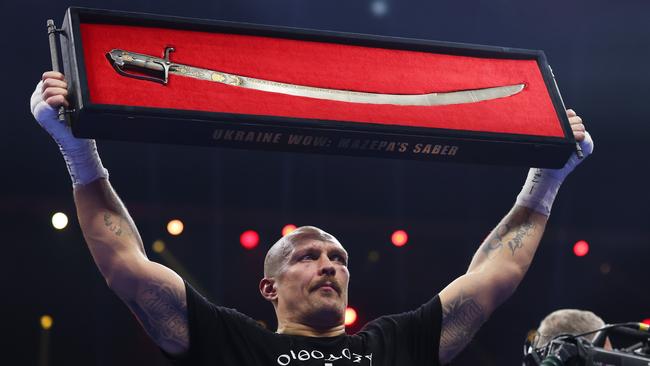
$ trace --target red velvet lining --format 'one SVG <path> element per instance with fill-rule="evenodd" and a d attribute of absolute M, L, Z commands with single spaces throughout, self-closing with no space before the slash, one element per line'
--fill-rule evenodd
<path fill-rule="evenodd" d="M 532 60 L 514 60 L 490 59 L 364 47 L 263 37 L 103 24 L 81 24 L 81 34 L 91 103 L 277 116 L 441 128 L 449 129 L 562 137 L 563 132 L 536 62 Z M 160 57 L 165 46 L 172 45 L 177 49 L 170 57 L 174 62 L 268 80 L 320 87 L 386 93 L 409 94 L 468 89 L 523 83 L 527 86 L 520 94 L 506 98 L 469 104 L 429 107 L 359 104 L 320 100 L 258 91 L 173 75 L 167 86 L 125 77 L 117 74 L 104 55 L 114 48 Z"/>

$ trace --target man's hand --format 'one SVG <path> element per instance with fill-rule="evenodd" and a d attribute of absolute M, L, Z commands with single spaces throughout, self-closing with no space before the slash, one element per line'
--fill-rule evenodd
<path fill-rule="evenodd" d="M 69 107 L 67 84 L 64 79 L 64 75 L 58 72 L 49 71 L 42 74 L 42 79 L 37 85 L 30 99 L 30 110 L 41 127 L 47 131 L 56 142 L 63 156 L 74 185 L 84 185 L 92 182 L 100 178 L 108 178 L 108 172 L 102 165 L 96 147 L 95 141 L 90 139 L 78 139 L 73 136 L 70 126 L 58 119 L 58 107 L 62 106 Z"/>
<path fill-rule="evenodd" d="M 68 94 L 67 83 L 65 80 L 64 75 L 59 72 L 53 71 L 47 71 L 42 76 L 42 98 L 50 107 L 56 108 L 62 105 L 69 108 L 69 103 L 67 99 Z"/>
<path fill-rule="evenodd" d="M 584 140 L 586 136 L 586 130 L 581 117 L 577 115 L 573 109 L 567 109 L 566 111 L 574 137 L 575 137 L 576 141 L 580 142 Z"/>
<path fill-rule="evenodd" d="M 67 94 L 68 96 L 67 84 L 62 73 L 52 71 L 48 71 L 42 75 L 42 79 L 36 86 L 30 100 L 30 108 L 33 115 L 38 122 L 55 140 L 62 148 L 69 149 L 78 148 L 79 142 L 74 137 L 69 127 L 58 119 L 58 115 L 57 108 L 62 105 L 68 107 Z"/>
<path fill-rule="evenodd" d="M 576 154 L 572 154 L 562 169 L 537 169 L 542 170 L 549 176 L 557 180 L 561 183 L 572 170 L 594 151 L 594 145 L 590 135 L 586 130 L 581 117 L 577 115 L 575 111 L 571 109 L 566 110 L 566 111 L 574 137 L 581 147 L 583 154 L 583 159 L 578 158 Z"/>
<path fill-rule="evenodd" d="M 587 157 L 594 151 L 594 144 L 589 133 L 586 130 L 582 120 L 573 110 L 569 109 L 567 113 L 574 136 L 580 145 L 584 156 L 581 160 L 576 154 L 572 154 L 562 168 L 558 169 L 552 169 L 530 168 L 527 179 L 520 193 L 517 198 L 516 204 L 523 207 L 529 208 L 546 216 L 550 215 L 553 202 L 561 185 L 567 176 Z"/>

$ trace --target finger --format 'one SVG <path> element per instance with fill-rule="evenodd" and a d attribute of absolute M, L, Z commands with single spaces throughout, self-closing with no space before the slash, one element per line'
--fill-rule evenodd
<path fill-rule="evenodd" d="M 586 132 L 584 131 L 573 131 L 574 137 L 577 142 L 580 142 L 584 140 L 586 135 Z"/>
<path fill-rule="evenodd" d="M 68 95 L 68 93 L 67 89 L 56 87 L 48 87 L 50 88 L 46 88 L 43 92 L 43 100 L 45 100 L 53 96 L 60 95 L 64 96 L 64 97 Z"/>
<path fill-rule="evenodd" d="M 64 80 L 64 76 L 62 73 L 55 71 L 48 71 L 44 73 L 43 72 L 42 79 L 43 81 L 49 78 L 57 79 L 60 80 Z"/>
<path fill-rule="evenodd" d="M 568 117 L 572 117 L 577 116 L 576 112 L 572 109 L 567 109 L 566 112 Z"/>
<path fill-rule="evenodd" d="M 66 98 L 62 95 L 55 95 L 44 99 L 47 104 L 54 108 L 60 107 L 62 105 L 66 107 L 66 109 L 69 105 L 69 104 Z"/>
<path fill-rule="evenodd" d="M 52 78 L 48 78 L 44 80 L 43 85 L 43 90 L 44 90 L 50 87 L 54 87 L 67 89 L 67 84 L 65 81 L 57 79 Z"/>
<path fill-rule="evenodd" d="M 575 124 L 571 126 L 573 132 L 577 131 L 581 131 L 582 132 L 586 131 L 586 129 L 584 125 L 582 124 Z"/>
<path fill-rule="evenodd" d="M 569 117 L 569 121 L 571 125 L 576 124 L 583 124 L 583 121 L 581 117 L 579 116 L 572 116 L 574 117 Z"/>

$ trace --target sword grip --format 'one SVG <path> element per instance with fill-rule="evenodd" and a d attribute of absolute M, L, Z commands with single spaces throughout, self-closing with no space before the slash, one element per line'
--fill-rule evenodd
<path fill-rule="evenodd" d="M 117 49 L 113 49 L 106 54 L 106 56 L 116 71 L 121 75 L 128 77 L 160 83 L 166 85 L 168 81 L 168 74 L 171 63 L 164 59 L 160 58 Z M 133 73 L 140 72 L 141 74 Z M 126 71 L 131 70 L 135 72 Z"/>

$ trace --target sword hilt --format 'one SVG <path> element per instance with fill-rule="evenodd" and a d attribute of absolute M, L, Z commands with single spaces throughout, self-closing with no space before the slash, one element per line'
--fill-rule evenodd
<path fill-rule="evenodd" d="M 117 49 L 110 50 L 106 55 L 114 69 L 121 75 L 142 80 L 150 81 L 167 85 L 169 78 L 169 68 L 173 65 L 170 60 L 170 53 L 175 51 L 175 48 L 168 46 L 163 53 L 163 58 Z M 128 72 L 128 70 L 136 71 L 141 73 Z"/>

